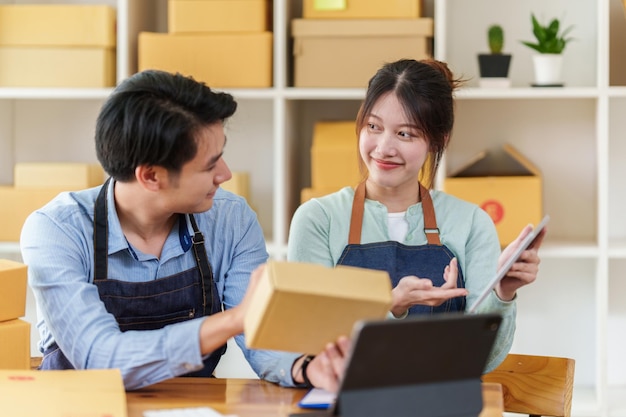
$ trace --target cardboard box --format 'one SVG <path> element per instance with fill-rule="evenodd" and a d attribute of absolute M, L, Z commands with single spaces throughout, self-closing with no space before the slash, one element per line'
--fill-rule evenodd
<path fill-rule="evenodd" d="M 256 32 L 271 31 L 271 9 L 269 0 L 168 0 L 168 33 L 215 32 Z"/>
<path fill-rule="evenodd" d="M 359 168 L 358 139 L 355 129 L 355 121 L 331 121 L 327 122 L 318 122 L 314 125 L 311 151 L 311 184 L 314 189 L 338 189 L 344 186 L 355 186 L 361 181 L 361 175 Z"/>
<path fill-rule="evenodd" d="M 0 5 L 0 45 L 7 46 L 72 46 L 114 48 L 116 44 L 116 11 L 112 6 L 100 5 L 38 4 L 10 4 L 8 5 Z"/>
<path fill-rule="evenodd" d="M 16 242 L 20 240 L 21 229 L 27 217 L 34 211 L 42 207 L 55 197 L 60 193 L 67 190 L 63 188 L 41 187 L 16 188 L 11 186 L 0 186 L 0 199 L 3 203 L 0 206 L 0 241 L 11 241 Z"/>
<path fill-rule="evenodd" d="M 387 272 L 346 266 L 331 268 L 319 265 L 304 263 L 269 261 L 259 282 L 244 319 L 244 331 L 247 345 L 251 348 L 279 350 L 315 354 L 320 352 L 328 342 L 332 342 L 341 335 L 350 336 L 354 324 L 359 320 L 385 318 L 391 303 L 391 281 Z"/>
<path fill-rule="evenodd" d="M 468 163 L 449 175 L 444 182 L 444 191 L 467 201 L 477 204 L 488 213 L 496 225 L 501 245 L 506 246 L 515 239 L 523 228 L 530 223 L 537 225 L 543 216 L 542 201 L 542 177 L 538 168 L 513 147 L 507 144 L 503 148 L 501 152 L 481 152 Z"/>
<path fill-rule="evenodd" d="M 0 339 L 3 343 L 0 343 L 0 370 L 5 369 L 26 370 L 30 369 L 30 323 L 20 319 L 5 321 L 0 322 Z M 3 399 L 2 404 L 5 404 L 8 398 L 4 390 L 0 390 L 3 394 Z M 14 414 L 5 414 L 13 416 Z M 0 412 L 0 414 L 5 415 L 4 413 Z M 2 406 L 0 406 L 0 410 L 2 410 Z"/>
<path fill-rule="evenodd" d="M 105 178 L 105 174 L 100 164 L 74 163 L 33 162 L 16 163 L 14 169 L 14 185 L 16 188 L 29 187 L 45 187 L 64 188 L 68 190 L 77 190 L 94 187 L 103 184 Z"/>
<path fill-rule="evenodd" d="M 220 183 L 220 187 L 227 191 L 228 191 L 243 197 L 249 202 L 250 200 L 250 187 L 249 174 L 246 172 L 232 172 L 232 178 L 228 181 L 221 184 Z"/>
<path fill-rule="evenodd" d="M 296 87 L 324 87 L 337 88 L 346 87 L 365 88 L 369 80 L 383 64 L 403 58 L 424 59 L 432 56 L 431 45 L 431 38 L 433 34 L 433 18 L 420 18 L 418 19 L 396 19 L 320 20 L 296 19 L 292 20 L 292 35 L 294 39 L 294 83 Z"/>
<path fill-rule="evenodd" d="M 111 48 L 89 47 L 15 46 L 0 46 L 0 87 L 45 87 L 96 88 L 111 87 L 115 85 L 116 77 L 116 63 L 115 50 Z"/>
<path fill-rule="evenodd" d="M 50 417 L 128 417 L 128 409 L 122 376 L 119 369 L 91 369 L 89 370 L 57 370 L 53 371 L 21 370 L 8 370 L 0 371 L 0 391 L 3 397 L 0 407 L 0 416 L 21 417 L 43 416 Z M 155 409 L 160 407 L 155 403 Z M 135 415 L 143 414 L 139 411 Z"/>
<path fill-rule="evenodd" d="M 0 322 L 19 318 L 25 316 L 26 297 L 27 287 L 27 266 L 22 263 L 5 259 L 0 259 Z"/>
<path fill-rule="evenodd" d="M 335 188 L 337 187 L 319 188 L 315 188 L 311 187 L 309 188 L 305 188 L 301 189 L 300 198 L 300 202 L 303 203 L 313 198 L 318 198 L 338 191 L 344 187 Z"/>
<path fill-rule="evenodd" d="M 417 18 L 421 16 L 422 8 L 422 0 L 394 0 L 390 1 L 370 0 L 336 0 L 332 1 L 318 0 L 303 0 L 303 17 L 309 19 L 366 19 L 370 18 L 374 19 L 379 18 L 383 19 L 396 18 Z"/>
<path fill-rule="evenodd" d="M 254 87 L 270 87 L 272 83 L 272 32 L 201 34 L 171 34 L 143 32 L 139 34 L 138 46 L 139 57 L 138 61 L 139 71 L 147 69 L 156 69 L 184 74 L 204 82 L 211 87 L 239 88 Z"/>

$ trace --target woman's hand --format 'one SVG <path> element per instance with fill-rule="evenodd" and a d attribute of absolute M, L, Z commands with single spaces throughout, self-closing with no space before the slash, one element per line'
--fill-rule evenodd
<path fill-rule="evenodd" d="M 343 376 L 347 360 L 348 353 L 350 349 L 351 342 L 346 336 L 340 336 L 335 343 L 328 343 L 324 350 L 315 356 L 308 365 L 306 370 L 306 374 L 309 380 L 314 387 L 321 388 L 331 392 L 338 392 L 340 381 Z M 295 373 L 294 378 L 294 382 L 299 383 L 303 383 L 304 379 L 302 375 L 302 365 L 304 357 L 297 360 L 294 364 Z"/>
<path fill-rule="evenodd" d="M 530 245 L 528 249 L 523 252 L 518 260 L 513 265 L 505 277 L 500 281 L 496 287 L 496 292 L 499 298 L 508 302 L 513 299 L 518 289 L 535 281 L 539 268 L 540 259 L 538 251 L 546 234 L 546 228 L 544 228 Z M 532 226 L 528 224 L 521 232 L 516 239 L 507 246 L 501 254 L 498 261 L 498 269 L 502 266 L 521 243 L 524 239 L 532 230 Z"/>
<path fill-rule="evenodd" d="M 416 276 L 406 276 L 400 279 L 397 286 L 392 291 L 392 303 L 391 312 L 396 317 L 402 317 L 411 306 L 416 305 L 438 306 L 450 299 L 465 296 L 469 293 L 463 288 L 457 288 L 458 266 L 457 258 L 453 258 L 450 263 L 444 270 L 443 275 L 445 282 L 441 287 L 435 287 L 430 279 L 426 278 L 420 278 Z"/>

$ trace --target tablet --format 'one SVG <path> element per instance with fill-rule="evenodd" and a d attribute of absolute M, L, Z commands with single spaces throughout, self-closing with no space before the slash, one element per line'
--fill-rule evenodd
<path fill-rule="evenodd" d="M 487 297 L 497 284 L 507 273 L 521 255 L 532 243 L 549 222 L 550 216 L 546 215 L 541 221 L 524 239 L 520 245 L 501 267 L 485 289 L 471 306 L 465 311 L 472 314 Z"/>

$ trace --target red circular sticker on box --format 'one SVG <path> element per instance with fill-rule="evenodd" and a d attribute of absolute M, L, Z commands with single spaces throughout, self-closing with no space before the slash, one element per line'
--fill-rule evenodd
<path fill-rule="evenodd" d="M 502 219 L 504 215 L 504 209 L 502 205 L 499 201 L 495 200 L 486 200 L 481 206 L 482 209 L 488 213 L 494 223 L 494 224 L 498 224 Z"/>

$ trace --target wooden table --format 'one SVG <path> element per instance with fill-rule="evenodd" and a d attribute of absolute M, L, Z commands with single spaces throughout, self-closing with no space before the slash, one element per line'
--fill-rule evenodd
<path fill-rule="evenodd" d="M 232 414 L 241 417 L 286 417 L 291 413 L 307 411 L 298 407 L 297 403 L 307 391 L 306 389 L 285 388 L 262 380 L 252 379 L 187 378 L 175 378 L 138 390 L 127 392 L 128 417 L 143 417 L 143 411 L 158 409 L 208 406 L 223 414 Z M 480 417 L 502 417 L 503 411 L 503 403 L 501 385 L 494 383 L 483 383 L 483 395 L 484 407 Z"/>

